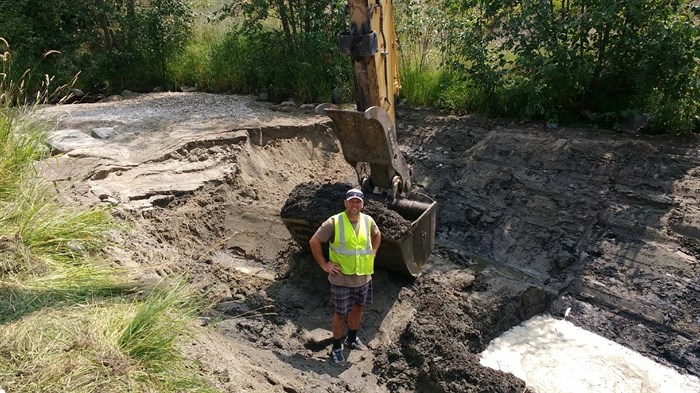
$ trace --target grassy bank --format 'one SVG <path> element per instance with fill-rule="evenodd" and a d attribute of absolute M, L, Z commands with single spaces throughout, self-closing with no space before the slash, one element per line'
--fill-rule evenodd
<path fill-rule="evenodd" d="M 141 392 L 212 391 L 208 383 L 194 371 L 180 353 L 180 345 L 190 340 L 190 330 L 198 305 L 184 284 L 162 285 L 145 296 L 135 293 L 135 284 L 127 281 L 125 272 L 116 270 L 104 261 L 109 232 L 123 230 L 106 208 L 80 208 L 59 202 L 51 185 L 43 181 L 33 166 L 34 161 L 46 158 L 48 153 L 45 143 L 46 125 L 37 119 L 33 106 L 15 105 L 22 100 L 21 84 L 0 78 L 0 388 L 8 392 Z M 48 88 L 30 101 L 40 103 L 48 94 Z"/>

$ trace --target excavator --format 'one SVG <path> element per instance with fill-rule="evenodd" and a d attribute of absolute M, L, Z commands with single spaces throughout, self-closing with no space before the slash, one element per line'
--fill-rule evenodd
<path fill-rule="evenodd" d="M 420 274 L 435 245 L 435 232 L 436 202 L 426 195 L 411 192 L 410 170 L 397 143 L 395 115 L 395 100 L 400 88 L 397 57 L 397 41 L 394 27 L 393 6 L 391 0 L 348 0 L 346 9 L 350 20 L 348 31 L 342 32 L 338 35 L 340 53 L 351 58 L 356 99 L 356 110 L 340 109 L 330 102 L 316 106 L 316 113 L 329 116 L 333 123 L 345 159 L 356 171 L 359 184 L 366 198 L 381 202 L 410 222 L 411 230 L 401 239 L 383 239 L 375 261 L 375 267 L 415 277 Z M 283 222 L 296 242 L 308 249 L 308 241 L 321 223 L 302 219 L 281 217 Z"/>

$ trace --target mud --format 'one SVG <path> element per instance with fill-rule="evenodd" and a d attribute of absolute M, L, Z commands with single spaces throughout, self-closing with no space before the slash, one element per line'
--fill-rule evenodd
<path fill-rule="evenodd" d="M 281 210 L 280 215 L 281 219 L 292 218 L 301 219 L 319 225 L 329 217 L 344 210 L 343 200 L 347 191 L 353 187 L 350 183 L 330 183 L 322 184 L 306 182 L 298 185 L 293 189 Z M 411 229 L 411 221 L 403 217 L 397 212 L 388 208 L 387 202 L 367 198 L 364 203 L 363 212 L 373 217 L 383 236 L 394 240 L 401 240 Z"/>
<path fill-rule="evenodd" d="M 201 289 L 216 307 L 202 316 L 198 340 L 184 350 L 221 390 L 234 392 L 419 391 L 523 392 L 527 387 L 514 376 L 478 365 L 478 355 L 495 336 L 533 316 L 544 313 L 562 317 L 569 308 L 568 320 L 687 374 L 700 375 L 700 276 L 699 144 L 696 139 L 680 141 L 616 134 L 602 130 L 575 128 L 548 129 L 538 124 L 497 122 L 470 116 L 458 117 L 425 110 L 402 108 L 397 111 L 398 138 L 412 171 L 415 188 L 438 201 L 436 247 L 422 275 L 415 279 L 380 271 L 375 272 L 375 302 L 367 309 L 360 334 L 371 350 L 347 352 L 348 367 L 336 368 L 327 363 L 330 321 L 327 281 L 311 256 L 293 242 L 279 215 L 301 211 L 317 213 L 321 220 L 340 210 L 333 198 L 320 198 L 329 205 L 285 207 L 288 197 L 300 184 L 335 185 L 340 193 L 356 181 L 354 170 L 344 162 L 329 119 L 253 101 L 245 97 L 184 94 L 154 94 L 105 104 L 85 104 L 46 109 L 46 116 L 59 116 L 56 128 L 89 131 L 91 127 L 114 126 L 117 136 L 96 146 L 80 147 L 38 165 L 41 174 L 66 190 L 73 204 L 113 204 L 115 215 L 131 225 L 129 233 L 115 233 L 109 257 L 145 283 L 169 276 L 184 276 Z"/>

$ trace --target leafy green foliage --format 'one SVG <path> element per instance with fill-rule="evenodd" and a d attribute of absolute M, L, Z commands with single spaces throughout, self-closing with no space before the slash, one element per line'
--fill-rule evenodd
<path fill-rule="evenodd" d="M 511 0 L 407 0 L 394 3 L 405 100 L 420 105 L 432 103 L 455 111 L 478 111 L 489 114 L 551 120 L 580 119 L 602 121 L 614 127 L 630 117 L 642 115 L 651 118 L 650 129 L 662 132 L 685 133 L 699 130 L 700 30 L 697 6 L 689 0 L 662 1 L 570 0 L 535 1 Z M 88 2 L 21 0 L 0 0 L 0 32 L 18 49 L 8 75 L 15 76 L 13 69 L 32 69 L 26 86 L 42 85 L 45 74 L 57 75 L 58 83 L 67 82 L 80 72 L 79 88 L 113 91 L 128 88 L 142 91 L 165 84 L 185 84 L 217 92 L 257 93 L 265 90 L 277 102 L 292 96 L 301 101 L 328 101 L 331 91 L 353 93 L 350 61 L 338 55 L 336 35 L 348 27 L 344 0 L 310 1 L 276 0 L 229 0 L 213 17 L 228 24 L 218 35 L 193 33 L 193 7 L 203 1 L 169 0 L 96 0 Z M 53 49 L 61 53 L 37 64 L 33 59 Z"/>
<path fill-rule="evenodd" d="M 67 83 L 74 75 L 83 72 L 78 86 L 89 89 L 108 86 L 117 89 L 127 86 L 136 89 L 144 89 L 167 82 L 167 63 L 189 36 L 193 19 L 190 2 L 183 0 L 99 0 L 84 2 L 58 0 L 49 2 L 34 0 L 0 0 L 0 33 L 15 47 L 14 69 L 32 69 L 34 64 L 33 60 L 50 50 L 58 51 L 62 55 L 53 57 L 34 70 L 35 75 L 51 74 L 56 76 L 58 83 Z M 13 75 L 12 79 L 18 79 L 18 75 Z"/>
<path fill-rule="evenodd" d="M 77 73 L 76 62 L 86 48 L 95 45 L 97 38 L 94 33 L 97 28 L 94 14 L 96 10 L 95 2 L 75 2 L 64 0 L 51 1 L 25 0 L 0 0 L 0 35 L 13 45 L 13 62 L 18 73 L 10 73 L 10 79 L 19 81 L 24 70 L 32 69 L 37 77 L 46 74 L 56 75 L 60 83 L 66 83 Z M 37 66 L 34 61 L 49 51 L 63 52 L 63 56 L 52 56 Z M 38 81 L 32 79 L 24 81 L 30 86 Z"/>
<path fill-rule="evenodd" d="M 439 7 L 439 0 L 407 0 L 395 3 L 395 28 L 399 43 L 399 51 L 398 55 L 401 68 L 405 69 L 406 73 L 410 69 L 414 69 L 420 72 L 424 70 L 435 70 L 439 62 L 436 58 L 437 52 L 433 50 L 443 38 L 438 28 L 443 22 L 443 14 Z"/>
<path fill-rule="evenodd" d="M 170 57 L 175 55 L 180 47 L 188 39 L 193 16 L 188 4 L 180 0 L 150 0 L 150 7 L 143 7 L 138 14 L 143 22 L 142 29 L 134 45 L 136 49 L 146 49 L 140 51 L 148 64 L 156 64 L 162 81 L 166 79 L 167 63 Z"/>
<path fill-rule="evenodd" d="M 175 62 L 174 70 L 178 83 L 191 83 L 201 88 L 219 92 L 254 93 L 267 92 L 270 99 L 277 102 L 292 98 L 302 102 L 328 101 L 334 88 L 347 91 L 352 82 L 350 61 L 338 53 L 336 36 L 344 27 L 344 8 L 341 3 L 303 2 L 292 7 L 290 2 L 255 1 L 251 2 L 234 2 L 219 10 L 217 14 L 222 21 L 230 17 L 235 21 L 227 31 L 219 35 L 203 34 L 199 36 L 205 42 L 191 42 Z"/>
<path fill-rule="evenodd" d="M 449 68 L 463 74 L 482 90 L 483 102 L 490 104 L 481 109 L 494 114 L 516 113 L 528 117 L 549 119 L 581 114 L 620 117 L 626 112 L 650 113 L 657 129 L 675 124 L 674 132 L 686 132 L 694 130 L 692 115 L 700 109 L 697 81 L 700 76 L 698 46 L 700 38 L 698 20 L 688 13 L 688 1 L 646 1 L 574 0 L 537 2 L 529 1 L 479 1 L 443 0 L 445 40 L 441 48 Z"/>

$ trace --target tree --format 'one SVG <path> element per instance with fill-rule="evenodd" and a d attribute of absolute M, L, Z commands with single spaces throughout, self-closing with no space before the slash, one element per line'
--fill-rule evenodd
<path fill-rule="evenodd" d="M 46 64 L 51 67 L 54 75 L 63 75 L 64 79 L 82 71 L 82 83 L 90 85 L 106 80 L 123 88 L 129 79 L 141 86 L 165 82 L 166 75 L 165 68 L 166 60 L 175 53 L 185 41 L 193 20 L 189 0 L 94 0 L 82 1 L 56 0 L 49 2 L 42 0 L 0 0 L 0 35 L 9 41 L 17 55 L 17 70 L 32 66 L 34 60 L 51 49 L 62 53 L 59 64 Z"/>
<path fill-rule="evenodd" d="M 340 56 L 337 44 L 337 33 L 347 29 L 348 20 L 345 16 L 345 0 L 246 0 L 231 2 L 222 7 L 216 14 L 219 20 L 234 20 L 229 42 L 255 60 L 244 64 L 234 72 L 245 75 L 245 90 L 267 91 L 272 99 L 278 101 L 294 96 L 301 101 L 316 101 L 330 99 L 331 90 L 351 91 L 350 85 L 352 81 L 350 60 Z"/>
<path fill-rule="evenodd" d="M 700 36 L 698 21 L 689 11 L 689 1 L 671 0 L 564 0 L 560 1 L 510 0 L 443 0 L 445 15 L 445 33 L 447 37 L 442 48 L 454 69 L 461 70 L 492 95 L 501 114 L 517 107 L 521 114 L 536 117 L 552 118 L 568 113 L 584 113 L 617 118 L 631 111 L 651 112 L 660 126 L 675 126 L 687 131 L 693 128 L 693 113 L 697 113 L 700 104 L 698 96 L 699 61 L 698 46 Z M 672 124 L 667 121 L 673 117 L 678 121 Z M 659 106 L 660 100 L 668 105 Z"/>

